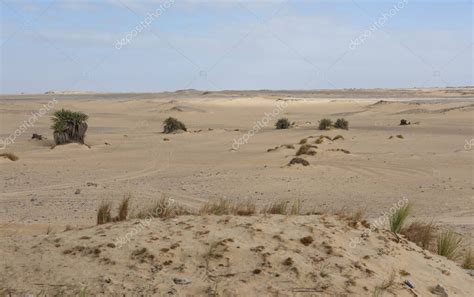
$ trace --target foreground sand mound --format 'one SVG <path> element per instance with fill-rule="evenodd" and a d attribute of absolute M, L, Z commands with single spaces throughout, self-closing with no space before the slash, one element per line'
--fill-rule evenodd
<path fill-rule="evenodd" d="M 376 291 L 388 296 L 431 296 L 431 289 L 441 283 L 450 296 L 471 296 L 473 279 L 454 263 L 425 251 L 411 243 L 404 240 L 397 242 L 392 234 L 384 230 L 375 230 L 367 236 L 360 236 L 365 228 L 358 224 L 351 228 L 347 221 L 326 215 L 296 216 L 273 215 L 244 217 L 230 216 L 183 216 L 169 220 L 134 221 L 102 225 L 85 229 L 38 236 L 17 236 L 2 239 L 0 243 L 0 256 L 2 260 L 0 293 L 15 296 L 44 293 L 48 296 L 78 296 L 81 291 L 87 293 L 83 296 L 372 296 Z M 409 280 L 416 288 L 412 291 L 402 284 Z"/>

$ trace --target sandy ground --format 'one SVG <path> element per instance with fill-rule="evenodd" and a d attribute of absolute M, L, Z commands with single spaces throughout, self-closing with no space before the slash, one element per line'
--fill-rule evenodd
<path fill-rule="evenodd" d="M 362 210 L 374 220 L 400 200 L 407 199 L 414 205 L 412 219 L 434 220 L 442 227 L 452 228 L 465 236 L 465 243 L 472 246 L 474 231 L 474 153 L 474 90 L 467 88 L 455 89 L 357 90 L 305 92 L 235 91 L 203 93 L 192 90 L 157 94 L 84 94 L 0 95 L 0 137 L 7 137 L 35 112 L 55 98 L 54 110 L 65 108 L 82 111 L 90 115 L 86 141 L 89 147 L 73 144 L 52 148 L 51 110 L 0 152 L 12 152 L 20 158 L 15 162 L 0 158 L 0 205 L 0 236 L 7 238 L 25 236 L 33 240 L 32 235 L 63 231 L 65 226 L 85 227 L 94 225 L 97 206 L 103 200 L 119 201 L 127 192 L 132 195 L 136 207 L 166 195 L 191 208 L 196 208 L 209 199 L 224 198 L 237 200 L 250 198 L 259 205 L 283 199 L 290 200 L 301 199 L 305 209 L 326 212 L 343 209 Z M 304 157 L 311 166 L 287 166 L 299 147 L 300 139 L 307 138 L 312 143 L 320 135 L 334 136 L 343 135 L 343 139 L 317 144 L 317 155 Z M 170 115 L 181 120 L 188 126 L 188 133 L 162 135 L 162 121 Z M 350 130 L 317 131 L 318 121 L 323 118 L 337 120 L 341 116 L 350 121 Z M 243 144 L 238 147 L 232 144 L 278 107 L 284 106 L 279 114 L 271 117 L 268 125 L 260 129 Z M 287 130 L 275 130 L 274 123 L 280 116 L 296 123 L 294 128 Z M 291 143 L 296 149 L 280 148 L 269 153 L 267 149 Z M 48 139 L 40 141 L 30 139 L 33 133 L 43 134 Z M 402 117 L 416 124 L 399 126 Z M 348 155 L 336 149 L 349 150 Z"/>

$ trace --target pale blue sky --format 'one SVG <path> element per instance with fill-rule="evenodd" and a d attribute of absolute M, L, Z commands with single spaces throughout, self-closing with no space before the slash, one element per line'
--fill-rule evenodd
<path fill-rule="evenodd" d="M 1 76 L 0 93 L 40 93 L 50 90 L 77 90 L 107 92 L 124 92 L 171 91 L 188 88 L 207 90 L 234 89 L 295 89 L 454 86 L 473 85 L 473 4 L 470 0 L 420 1 L 365 1 L 361 0 L 305 1 L 298 0 L 234 1 L 217 0 L 213 1 L 183 0 L 154 1 L 128 0 L 79 1 L 51 0 L 25 1 L 0 0 L 1 14 Z M 118 45 L 117 41 L 131 33 L 138 25 L 142 28 L 127 44 Z M 395 6 L 401 7 L 380 26 L 373 25 Z M 155 14 L 148 26 L 140 25 L 150 12 Z"/>

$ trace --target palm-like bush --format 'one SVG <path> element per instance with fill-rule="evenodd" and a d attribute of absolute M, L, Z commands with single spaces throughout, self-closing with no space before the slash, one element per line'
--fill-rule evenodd
<path fill-rule="evenodd" d="M 286 118 L 283 118 L 279 119 L 275 125 L 276 127 L 276 129 L 287 129 L 291 127 L 291 125 L 288 119 Z"/>
<path fill-rule="evenodd" d="M 75 112 L 68 110 L 62 109 L 55 112 L 52 119 L 53 123 L 52 127 L 53 131 L 54 140 L 57 145 L 75 142 L 83 144 L 88 126 L 86 122 L 89 116 L 81 112 Z"/>
<path fill-rule="evenodd" d="M 337 119 L 334 125 L 335 127 L 335 128 L 339 129 L 343 129 L 348 130 L 349 126 L 349 122 L 343 118 L 339 118 L 341 119 Z"/>
<path fill-rule="evenodd" d="M 164 130 L 163 132 L 167 134 L 170 133 L 181 130 L 183 131 L 187 131 L 187 129 L 185 125 L 180 121 L 175 118 L 171 117 L 169 117 L 163 122 L 164 126 Z"/>
<path fill-rule="evenodd" d="M 411 206 L 410 204 L 406 204 L 406 205 L 396 210 L 394 214 L 390 216 L 389 220 L 390 226 L 390 230 L 396 234 L 396 233 L 400 233 L 410 212 L 411 212 Z"/>

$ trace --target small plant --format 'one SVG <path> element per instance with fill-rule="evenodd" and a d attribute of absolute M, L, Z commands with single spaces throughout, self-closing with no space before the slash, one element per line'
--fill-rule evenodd
<path fill-rule="evenodd" d="M 396 272 L 393 270 L 390 275 L 388 279 L 383 281 L 381 284 L 375 287 L 372 297 L 378 297 L 382 296 L 383 292 L 388 291 L 389 291 L 394 284 L 395 284 Z"/>
<path fill-rule="evenodd" d="M 81 112 L 75 112 L 68 110 L 62 109 L 55 112 L 53 118 L 52 117 L 53 124 L 51 127 L 53 130 L 54 141 L 56 145 L 64 144 L 74 142 L 84 144 L 85 135 L 88 128 L 87 122 L 88 116 Z"/>
<path fill-rule="evenodd" d="M 217 201 L 210 201 L 204 204 L 199 211 L 200 214 L 223 215 L 226 215 L 231 213 L 232 205 L 230 201 L 226 199 L 220 199 Z"/>
<path fill-rule="evenodd" d="M 443 232 L 438 236 L 437 243 L 437 253 L 440 255 L 452 260 L 458 258 L 458 252 L 462 242 L 462 238 L 454 232 L 449 230 Z"/>
<path fill-rule="evenodd" d="M 282 118 L 278 120 L 275 125 L 276 127 L 276 129 L 289 129 L 291 126 L 291 124 L 287 118 Z"/>
<path fill-rule="evenodd" d="M 112 217 L 111 212 L 112 206 L 110 202 L 108 201 L 102 201 L 97 212 L 97 223 L 98 225 L 107 223 L 112 221 Z"/>
<path fill-rule="evenodd" d="M 187 129 L 185 125 L 180 121 L 175 118 L 171 117 L 169 117 L 163 122 L 164 126 L 164 130 L 163 132 L 167 134 L 172 133 L 178 131 L 187 131 Z"/>
<path fill-rule="evenodd" d="M 334 125 L 335 128 L 339 129 L 343 129 L 348 130 L 349 126 L 349 122 L 343 118 L 338 118 L 340 119 L 337 119 Z"/>
<path fill-rule="evenodd" d="M 408 216 L 411 211 L 411 204 L 407 204 L 402 207 L 396 210 L 396 212 L 389 218 L 390 228 L 391 231 L 396 234 L 399 233 L 402 229 Z"/>
<path fill-rule="evenodd" d="M 411 123 L 404 119 L 403 119 L 400 121 L 400 125 L 410 125 Z"/>
<path fill-rule="evenodd" d="M 419 221 L 416 221 L 411 223 L 408 227 L 402 229 L 401 234 L 405 235 L 407 239 L 415 243 L 424 249 L 428 249 L 435 237 L 435 231 L 436 227 L 433 222 L 427 223 Z"/>
<path fill-rule="evenodd" d="M 1 152 L 0 157 L 3 157 L 12 161 L 17 161 L 19 159 L 15 154 L 11 153 L 2 153 Z"/>
<path fill-rule="evenodd" d="M 326 118 L 319 121 L 319 130 L 326 130 L 330 129 L 333 124 L 331 120 Z"/>
<path fill-rule="evenodd" d="M 299 144 L 302 144 L 300 145 L 305 144 L 308 142 L 308 139 L 306 138 L 304 138 L 300 140 Z"/>
<path fill-rule="evenodd" d="M 267 214 L 277 214 L 286 215 L 288 211 L 288 202 L 286 201 L 277 201 L 279 202 L 275 202 L 268 205 L 262 210 L 262 213 Z"/>
<path fill-rule="evenodd" d="M 127 220 L 130 207 L 130 205 L 131 195 L 129 194 L 127 195 L 126 195 L 120 204 L 118 208 L 118 217 L 117 215 L 116 221 L 123 221 Z"/>
<path fill-rule="evenodd" d="M 313 148 L 317 148 L 317 146 L 315 146 L 307 144 L 303 144 L 299 149 L 296 154 L 296 156 L 299 156 L 304 154 L 309 155 L 315 155 L 317 152 L 313 150 Z"/>
<path fill-rule="evenodd" d="M 471 249 L 469 249 L 464 256 L 464 261 L 463 259 L 462 267 L 465 269 L 474 269 L 474 254 L 473 254 Z"/>
<path fill-rule="evenodd" d="M 158 218 L 171 218 L 179 215 L 189 213 L 185 209 L 180 207 L 174 203 L 174 200 L 163 195 L 160 199 L 154 202 L 151 206 L 144 209 L 139 212 L 135 217 L 142 219 L 149 217 Z"/>
<path fill-rule="evenodd" d="M 404 139 L 403 135 L 399 134 L 401 135 L 396 135 L 396 137 L 400 139 Z"/>

